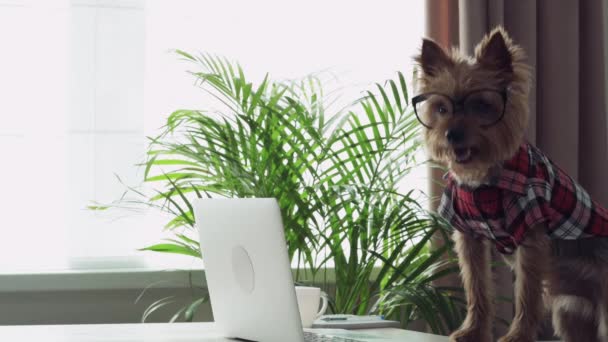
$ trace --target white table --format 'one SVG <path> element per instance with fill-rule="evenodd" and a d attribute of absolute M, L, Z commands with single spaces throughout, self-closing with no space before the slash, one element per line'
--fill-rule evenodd
<path fill-rule="evenodd" d="M 235 341 L 222 338 L 215 328 L 213 323 L 158 323 L 154 324 L 116 324 L 94 325 L 55 325 L 15 326 L 0 326 L 0 341 L 75 342 L 136 342 L 140 341 L 145 342 L 232 342 Z M 369 341 L 378 342 L 394 342 L 398 341 L 419 342 L 446 342 L 448 338 L 398 329 L 377 329 L 362 331 L 366 334 L 373 336 Z M 326 332 L 333 332 L 340 335 L 349 332 L 341 330 L 319 330 Z"/>

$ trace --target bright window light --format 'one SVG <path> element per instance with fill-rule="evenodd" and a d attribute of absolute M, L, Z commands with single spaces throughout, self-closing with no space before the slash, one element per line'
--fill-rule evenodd
<path fill-rule="evenodd" d="M 170 51 L 180 49 L 193 53 L 208 52 L 239 61 L 252 80 L 261 80 L 267 71 L 274 80 L 301 78 L 311 73 L 326 70 L 338 79 L 327 87 L 336 87 L 347 102 L 356 98 L 373 83 L 394 77 L 397 71 L 412 75 L 412 56 L 417 53 L 424 27 L 424 1 L 308 1 L 304 2 L 271 0 L 252 1 L 138 0 L 0 0 L 0 38 L 4 51 L 0 65 L 0 89 L 4 95 L 1 103 L 0 150 L 4 159 L 0 171 L 4 193 L 0 199 L 3 221 L 0 230 L 6 242 L 0 252 L 0 272 L 27 270 L 163 267 L 195 267 L 200 264 L 192 258 L 141 252 L 136 249 L 158 242 L 163 236 L 162 228 L 168 217 L 155 212 L 93 212 L 85 209 L 92 201 L 109 202 L 121 196 L 125 184 L 136 185 L 142 181 L 143 170 L 135 164 L 145 161 L 146 137 L 157 134 L 168 114 L 179 108 L 205 108 L 210 100 L 193 84 L 194 79 L 185 72 L 190 66 Z M 425 190 L 425 168 L 420 168 L 404 183 L 404 187 Z"/>

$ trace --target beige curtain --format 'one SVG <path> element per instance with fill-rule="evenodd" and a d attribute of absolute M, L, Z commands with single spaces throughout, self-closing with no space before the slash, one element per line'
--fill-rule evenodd
<path fill-rule="evenodd" d="M 472 54 L 475 44 L 490 30 L 497 25 L 503 25 L 516 42 L 524 47 L 528 55 L 528 62 L 534 69 L 535 82 L 530 99 L 531 114 L 528 135 L 529 141 L 536 144 L 573 177 L 579 181 L 599 203 L 608 206 L 608 128 L 606 94 L 606 79 L 608 72 L 605 67 L 607 32 L 605 21 L 608 12 L 605 0 L 426 0 L 427 18 L 426 35 L 446 47 L 458 46 L 463 53 Z M 496 271 L 497 295 L 512 296 L 512 276 L 508 270 L 502 269 Z M 512 317 L 512 306 L 503 304 L 498 306 L 497 315 L 508 320 Z M 431 182 L 431 196 L 439 196 L 442 191 L 441 186 Z M 431 170 L 431 179 L 438 180 L 438 175 Z M 499 327 L 498 335 L 505 331 Z"/>

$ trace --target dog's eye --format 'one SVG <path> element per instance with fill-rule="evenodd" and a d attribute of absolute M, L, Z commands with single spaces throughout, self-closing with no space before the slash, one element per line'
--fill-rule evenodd
<path fill-rule="evenodd" d="M 436 105 L 436 112 L 443 115 L 449 112 L 447 106 L 442 103 L 440 103 Z"/>

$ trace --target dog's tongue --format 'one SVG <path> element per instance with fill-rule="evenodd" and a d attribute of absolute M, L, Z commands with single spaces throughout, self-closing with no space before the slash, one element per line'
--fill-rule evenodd
<path fill-rule="evenodd" d="M 464 163 L 468 162 L 471 158 L 472 154 L 471 148 L 466 147 L 468 148 L 455 148 L 454 151 L 457 163 Z"/>

